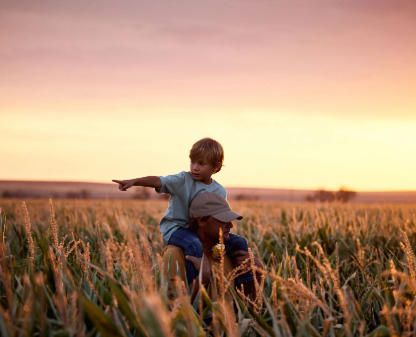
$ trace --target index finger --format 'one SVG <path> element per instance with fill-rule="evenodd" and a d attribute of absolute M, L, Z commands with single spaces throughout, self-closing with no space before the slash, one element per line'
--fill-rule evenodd
<path fill-rule="evenodd" d="M 121 181 L 119 180 L 112 180 L 112 182 L 119 183 L 120 185 Z"/>

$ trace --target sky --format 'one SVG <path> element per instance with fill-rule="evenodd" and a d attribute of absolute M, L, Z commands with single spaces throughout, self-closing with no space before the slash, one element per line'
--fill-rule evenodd
<path fill-rule="evenodd" d="M 113 179 L 127 179 L 150 175 L 163 176 L 189 170 L 189 151 L 193 143 L 204 137 L 212 137 L 224 145 L 226 166 L 213 178 L 226 187 L 248 187 L 310 189 L 337 189 L 343 186 L 360 191 L 416 190 L 416 6 L 415 1 L 391 0 L 208 0 L 149 1 L 139 0 L 111 1 L 0 0 L 0 180 L 44 180 L 109 182 Z"/>

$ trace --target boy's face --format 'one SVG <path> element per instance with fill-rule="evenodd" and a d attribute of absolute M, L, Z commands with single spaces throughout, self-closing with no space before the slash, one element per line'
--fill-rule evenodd
<path fill-rule="evenodd" d="M 211 177 L 214 172 L 215 172 L 215 168 L 207 161 L 204 159 L 199 159 L 197 160 L 191 160 L 190 166 L 190 170 L 195 180 L 200 181 L 206 184 L 210 184 L 211 182 Z"/>

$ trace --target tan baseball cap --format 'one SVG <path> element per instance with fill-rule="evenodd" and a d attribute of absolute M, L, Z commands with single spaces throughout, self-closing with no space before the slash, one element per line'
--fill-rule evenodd
<path fill-rule="evenodd" d="M 210 192 L 205 192 L 195 197 L 192 202 L 189 211 L 189 216 L 192 218 L 211 216 L 218 220 L 222 222 L 228 222 L 232 221 L 236 219 L 241 220 L 243 217 L 239 214 L 231 210 L 229 205 L 225 198 L 220 195 L 216 193 Z"/>

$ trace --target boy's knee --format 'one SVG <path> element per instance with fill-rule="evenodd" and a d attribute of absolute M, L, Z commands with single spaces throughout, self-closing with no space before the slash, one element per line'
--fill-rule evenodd
<path fill-rule="evenodd" d="M 196 257 L 201 258 L 203 253 L 203 248 L 202 244 L 198 238 L 198 240 L 192 239 L 191 241 L 190 239 L 190 243 L 189 247 L 194 251 L 192 255 Z"/>
<path fill-rule="evenodd" d="M 197 248 L 202 250 L 202 244 L 199 239 L 198 237 L 192 237 L 188 238 L 189 243 Z"/>
<path fill-rule="evenodd" d="M 197 236 L 195 236 L 197 235 L 193 236 L 186 238 L 193 244 L 195 244 L 202 247 L 202 244 Z"/>
<path fill-rule="evenodd" d="M 238 241 L 238 243 L 241 248 L 242 249 L 246 251 L 248 251 L 248 243 L 246 239 L 247 238 L 241 237 L 240 238 Z"/>
<path fill-rule="evenodd" d="M 243 250 L 248 251 L 248 243 L 245 237 L 234 235 L 231 237 L 231 241 L 230 243 L 232 244 L 233 250 Z"/>

